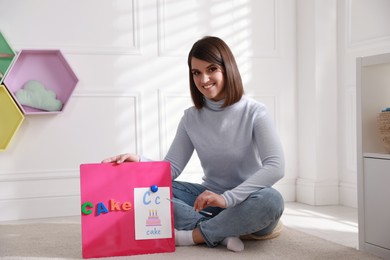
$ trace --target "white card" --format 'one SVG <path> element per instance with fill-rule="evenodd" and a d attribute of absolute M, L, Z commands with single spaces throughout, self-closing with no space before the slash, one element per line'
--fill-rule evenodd
<path fill-rule="evenodd" d="M 135 239 L 138 240 L 149 239 L 170 238 L 172 237 L 171 204 L 169 200 L 170 196 L 170 187 L 158 187 L 158 191 L 154 192 L 149 188 L 134 188 L 134 203 L 135 225 Z"/>

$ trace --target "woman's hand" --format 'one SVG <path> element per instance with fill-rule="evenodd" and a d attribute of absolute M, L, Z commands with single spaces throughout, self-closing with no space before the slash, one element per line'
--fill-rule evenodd
<path fill-rule="evenodd" d="M 123 154 L 111 157 L 103 160 L 102 163 L 110 163 L 114 162 L 119 164 L 125 162 L 139 162 L 140 160 L 140 156 L 136 154 L 126 153 L 127 154 Z"/>
<path fill-rule="evenodd" d="M 224 198 L 220 195 L 210 191 L 206 190 L 197 197 L 194 203 L 194 209 L 198 212 L 209 206 L 215 207 L 226 208 L 226 203 Z"/>

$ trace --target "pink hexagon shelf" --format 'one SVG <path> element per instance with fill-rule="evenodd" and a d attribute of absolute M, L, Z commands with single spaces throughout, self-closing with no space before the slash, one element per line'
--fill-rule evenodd
<path fill-rule="evenodd" d="M 59 113 L 63 111 L 77 84 L 78 79 L 62 54 L 60 50 L 20 50 L 4 79 L 4 83 L 25 115 L 34 114 L 42 114 Z M 26 89 L 26 85 L 32 82 L 37 82 L 46 90 L 55 95 L 55 100 L 63 105 L 56 110 L 51 110 L 43 109 L 39 106 L 30 106 L 29 103 L 24 102 L 20 102 L 20 96 L 17 97 L 16 93 Z M 34 92 L 33 95 L 29 96 L 36 96 Z"/>
<path fill-rule="evenodd" d="M 0 85 L 0 123 L 1 121 L 0 128 L 0 151 L 4 151 L 7 147 L 16 132 L 19 128 L 24 119 L 24 116 L 6 88 L 2 85 Z"/>
<path fill-rule="evenodd" d="M 0 33 L 0 84 L 2 81 L 2 79 L 5 75 L 12 62 L 13 58 L 14 60 L 15 53 L 6 40 L 1 32 Z"/>

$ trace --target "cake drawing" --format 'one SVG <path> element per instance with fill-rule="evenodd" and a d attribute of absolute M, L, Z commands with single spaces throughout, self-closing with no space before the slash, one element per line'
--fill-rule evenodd
<path fill-rule="evenodd" d="M 159 217 L 158 218 L 157 210 L 155 209 L 149 209 L 149 215 L 146 221 L 146 226 L 161 226 L 161 221 Z"/>

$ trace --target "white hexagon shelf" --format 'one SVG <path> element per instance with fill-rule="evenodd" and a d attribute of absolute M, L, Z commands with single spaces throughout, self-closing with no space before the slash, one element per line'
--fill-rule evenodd
<path fill-rule="evenodd" d="M 66 60 L 60 50 L 20 50 L 4 79 L 4 83 L 25 115 L 59 113 L 63 111 L 78 82 L 78 79 Z"/>
<path fill-rule="evenodd" d="M 5 87 L 6 86 L 0 85 L 0 144 L 0 151 L 4 151 L 7 147 L 15 134 L 24 120 L 24 116 L 23 114 Z"/>

